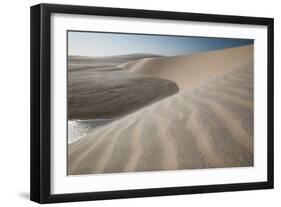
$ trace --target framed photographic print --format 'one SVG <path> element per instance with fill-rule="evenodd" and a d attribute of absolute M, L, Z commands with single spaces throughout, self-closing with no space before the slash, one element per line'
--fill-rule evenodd
<path fill-rule="evenodd" d="M 273 188 L 273 19 L 269 18 L 233 16 L 130 9 L 44 4 L 31 6 L 31 200 L 42 203 L 94 200 L 232 191 Z"/>

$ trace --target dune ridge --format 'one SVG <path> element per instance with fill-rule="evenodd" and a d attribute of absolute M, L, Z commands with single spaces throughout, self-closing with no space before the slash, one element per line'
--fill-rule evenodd
<path fill-rule="evenodd" d="M 196 169 L 230 167 L 253 166 L 253 61 L 252 46 L 242 47 L 193 55 L 188 58 L 180 57 L 168 57 L 169 61 L 164 58 L 145 59 L 121 66 L 131 73 L 163 78 L 174 81 L 181 88 L 178 93 L 161 100 L 127 115 L 119 120 L 99 129 L 79 140 L 70 144 L 68 150 L 68 175 L 103 173 L 109 173 L 143 171 Z M 169 75 L 167 70 L 170 66 L 175 72 Z M 203 71 L 207 70 L 210 65 L 210 71 Z M 191 84 L 187 84 L 182 81 L 189 82 Z"/>
<path fill-rule="evenodd" d="M 167 57 L 141 58 L 143 59 L 129 61 L 124 63 L 118 66 L 126 70 L 136 74 L 148 75 L 154 77 L 162 78 L 170 80 L 176 82 L 181 90 L 190 89 L 199 85 L 203 80 L 211 79 L 241 66 L 248 63 L 253 57 L 253 45 L 244 46 L 208 52 L 199 53 L 190 55 L 186 55 Z"/>

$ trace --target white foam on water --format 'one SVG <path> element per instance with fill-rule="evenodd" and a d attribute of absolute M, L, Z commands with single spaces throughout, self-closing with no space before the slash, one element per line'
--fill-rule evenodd
<path fill-rule="evenodd" d="M 91 132 L 95 131 L 95 130 L 104 126 L 112 122 L 114 120 L 110 119 L 94 119 L 90 120 L 69 120 L 68 123 L 68 144 L 69 144 L 80 139 L 85 136 Z"/>

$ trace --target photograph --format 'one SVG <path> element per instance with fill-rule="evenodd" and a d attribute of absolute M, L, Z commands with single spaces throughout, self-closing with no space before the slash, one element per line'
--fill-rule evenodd
<path fill-rule="evenodd" d="M 239 167 L 254 167 L 254 162 L 254 79 L 254 40 L 222 37 L 203 37 L 154 34 L 116 33 L 108 32 L 67 30 L 67 37 L 67 169 L 67 176 L 77 175 L 134 172 L 180 170 L 188 170 Z"/>
<path fill-rule="evenodd" d="M 150 197 L 270 189 L 274 187 L 274 18 L 248 14 L 240 15 L 233 15 L 227 11 L 219 13 L 194 13 L 186 11 L 153 10 L 126 7 L 54 4 L 35 4 L 30 9 L 30 188 L 30 200 L 41 203 L 78 202 L 83 201 Z"/>

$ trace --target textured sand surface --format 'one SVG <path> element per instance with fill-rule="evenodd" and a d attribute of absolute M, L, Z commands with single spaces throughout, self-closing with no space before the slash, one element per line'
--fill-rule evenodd
<path fill-rule="evenodd" d="M 211 168 L 253 166 L 253 46 L 248 46 L 194 55 L 187 57 L 167 57 L 169 61 L 165 58 L 145 59 L 134 62 L 123 63 L 122 67 L 126 70 L 136 74 L 143 74 L 168 79 L 176 83 L 181 89 L 179 93 L 149 105 L 89 134 L 83 138 L 69 145 L 68 152 L 68 175 L 99 173 L 142 171 Z M 173 72 L 168 73 L 169 66 Z"/>
<path fill-rule="evenodd" d="M 139 74 L 130 73 L 117 66 L 123 62 L 136 58 L 140 58 L 148 56 L 140 55 L 134 55 L 132 56 L 119 56 L 108 58 L 69 57 L 68 88 L 68 119 L 96 119 L 100 118 L 105 119 L 112 118 L 116 118 L 125 114 L 130 113 L 140 108 L 164 98 L 173 94 L 177 93 L 179 89 L 176 83 L 170 80 Z"/>

